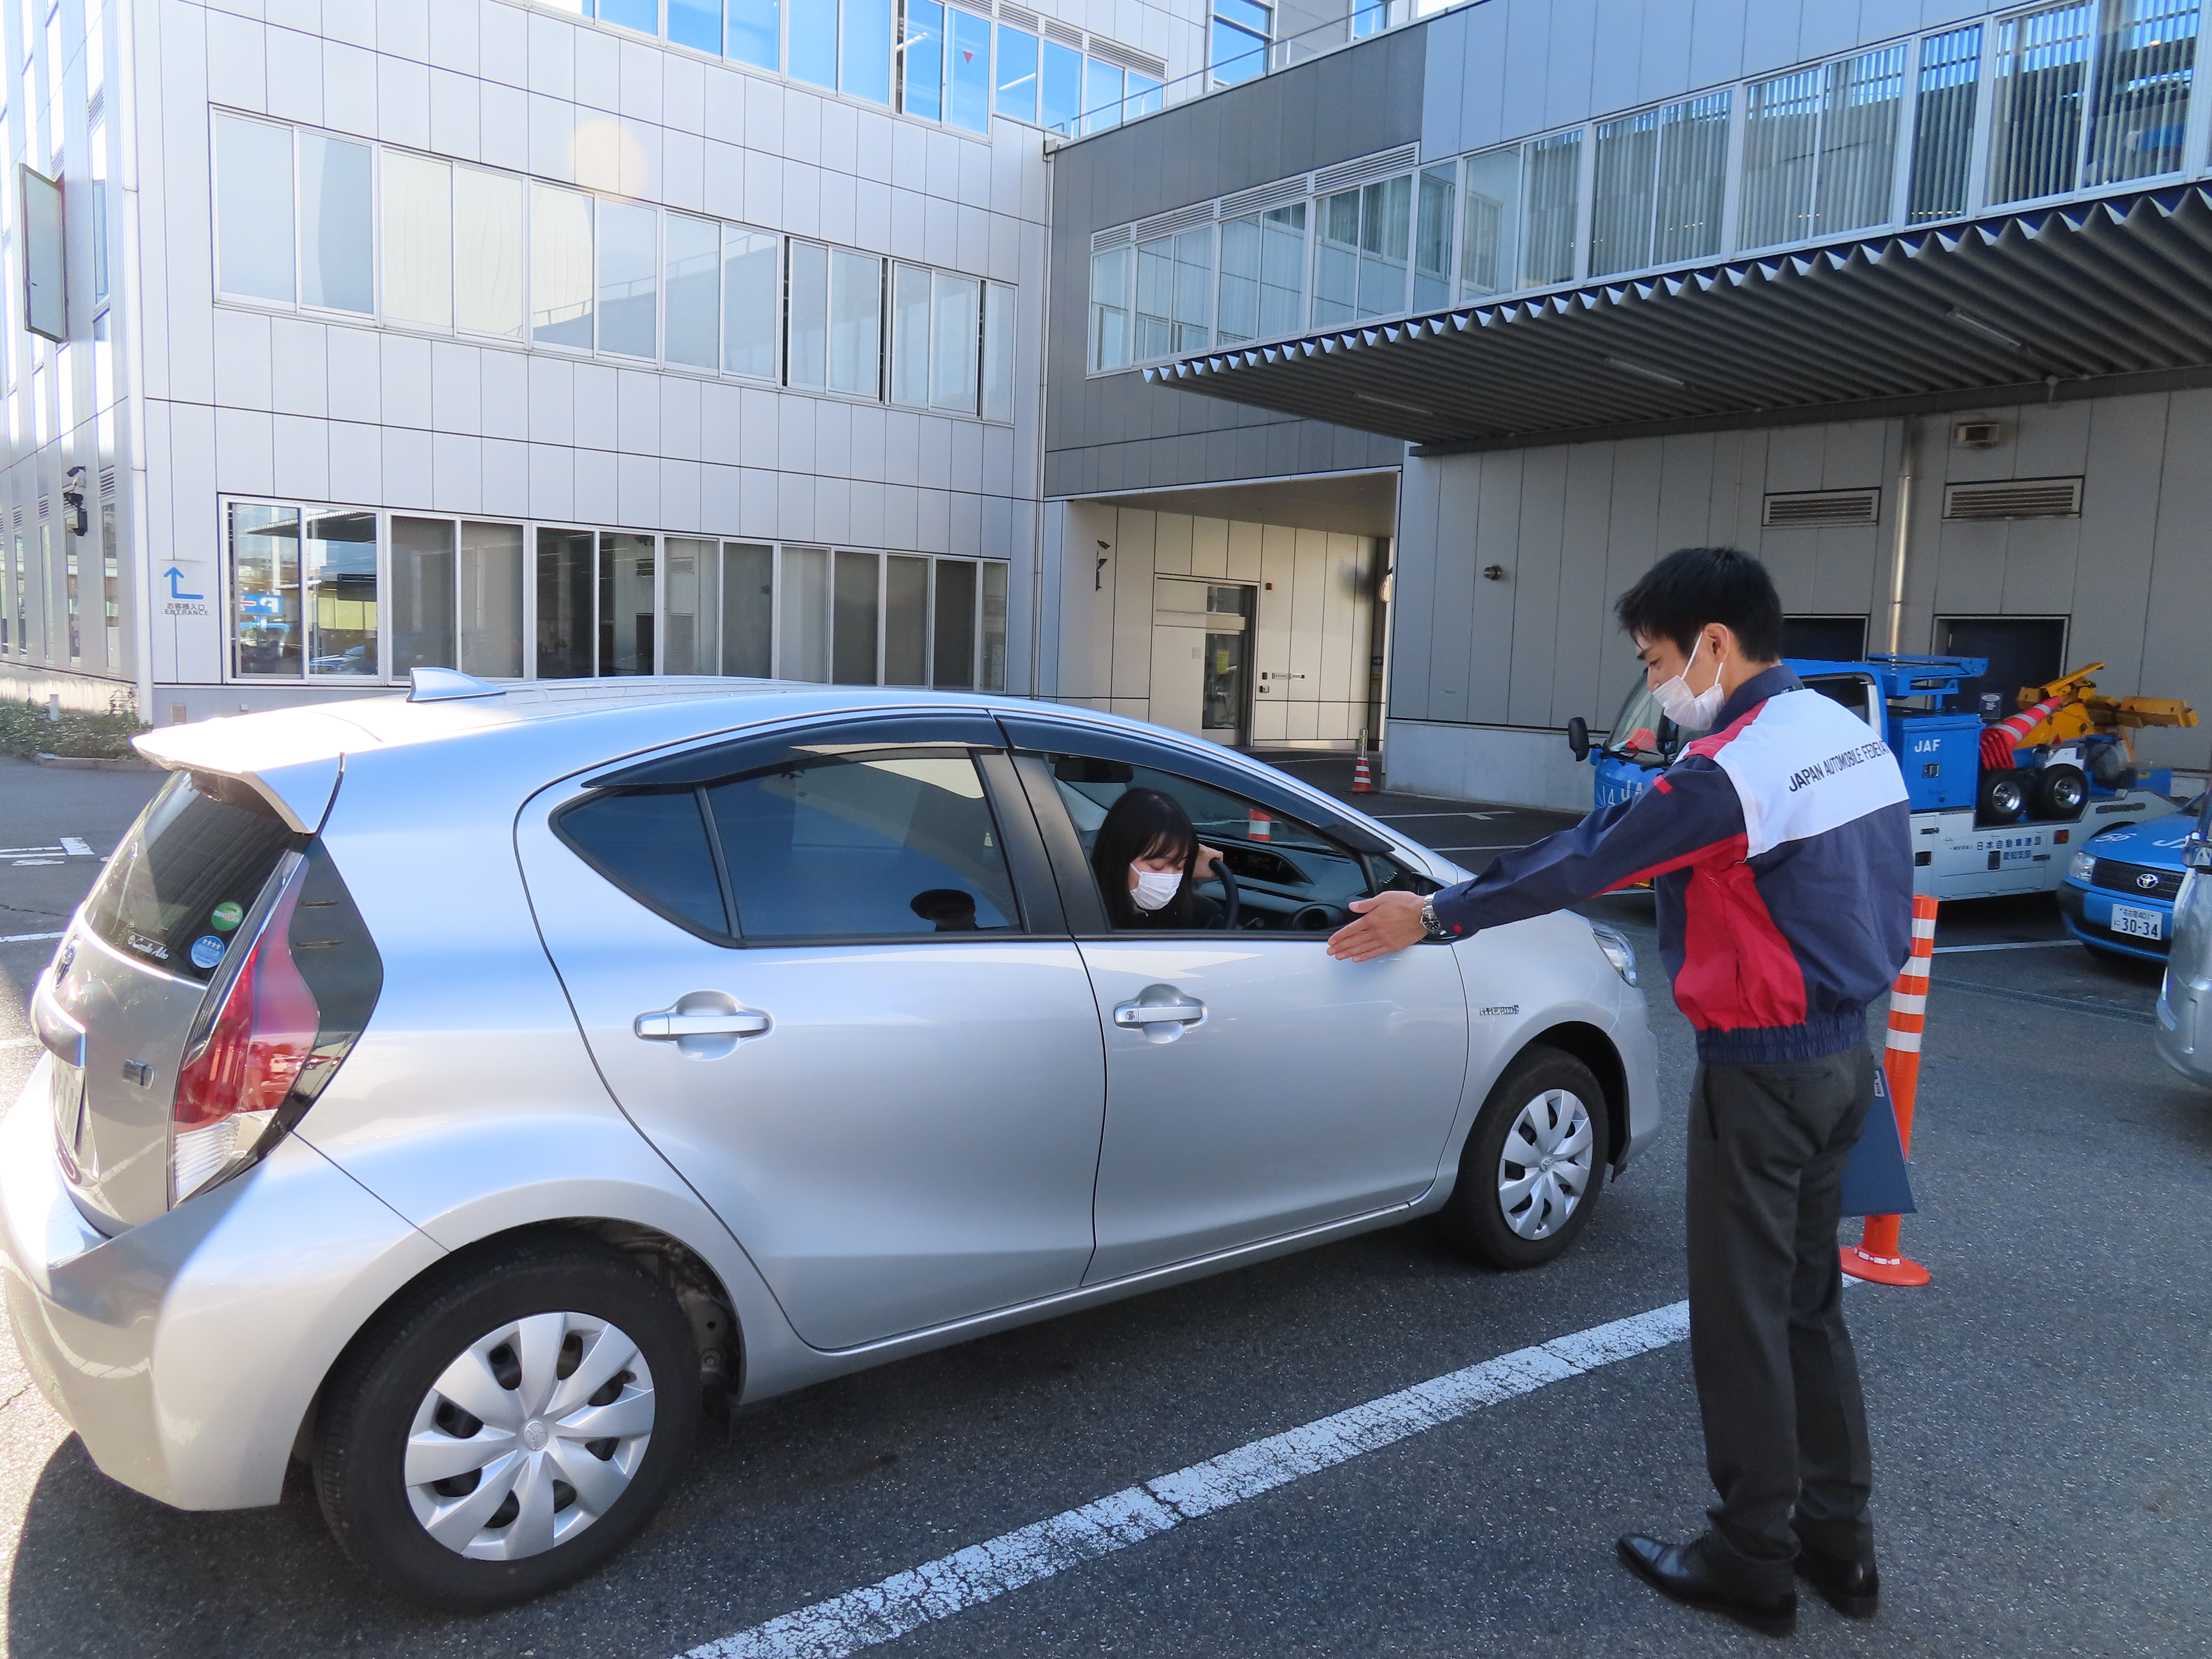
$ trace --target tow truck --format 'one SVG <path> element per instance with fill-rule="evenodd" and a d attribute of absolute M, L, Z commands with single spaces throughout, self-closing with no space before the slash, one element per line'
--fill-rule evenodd
<path fill-rule="evenodd" d="M 1986 658 L 1872 655 L 1860 660 L 1784 659 L 1808 688 L 1840 703 L 1881 734 L 1898 759 L 1908 788 L 1916 892 L 1943 900 L 2053 891 L 2061 885 L 2077 844 L 2106 828 L 2154 820 L 2179 811 L 2169 770 L 2137 765 L 2131 732 L 2146 726 L 2196 726 L 2195 711 L 2179 699 L 2102 697 L 2093 678 L 2101 662 L 2019 695 L 2019 711 L 2008 719 L 1985 694 L 1984 711 L 1951 709 L 1963 683 L 1987 673 Z M 1577 716 L 1568 724 L 1569 747 L 1595 769 L 1595 802 L 1599 808 L 1632 799 L 1676 758 L 1686 740 L 1639 681 L 1604 743 L 1593 743 L 1587 722 Z"/>

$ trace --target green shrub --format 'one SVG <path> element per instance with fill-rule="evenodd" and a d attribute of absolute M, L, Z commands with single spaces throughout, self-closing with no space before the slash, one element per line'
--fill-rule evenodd
<path fill-rule="evenodd" d="M 137 719 L 126 695 L 112 698 L 109 711 L 99 714 L 64 710 L 58 722 L 49 720 L 45 708 L 26 703 L 0 702 L 0 749 L 26 759 L 40 753 L 70 757 L 112 759 L 136 755 L 129 741 L 133 735 L 151 729 Z"/>

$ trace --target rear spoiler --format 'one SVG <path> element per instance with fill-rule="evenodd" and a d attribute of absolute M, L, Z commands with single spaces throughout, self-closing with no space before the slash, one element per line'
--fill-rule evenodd
<path fill-rule="evenodd" d="M 313 835 L 325 817 L 341 778 L 346 751 L 379 745 L 379 739 L 362 726 L 322 709 L 294 708 L 164 727 L 132 738 L 134 748 L 165 769 L 210 772 L 241 781 L 253 788 L 295 833 Z"/>

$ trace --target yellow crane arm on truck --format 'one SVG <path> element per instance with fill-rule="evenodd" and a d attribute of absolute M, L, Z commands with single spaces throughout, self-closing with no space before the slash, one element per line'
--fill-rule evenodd
<path fill-rule="evenodd" d="M 2024 710 L 2051 699 L 2065 696 L 2069 700 L 2049 714 L 2018 741 L 2021 747 L 2064 743 L 2100 732 L 2118 735 L 2132 764 L 2136 761 L 2131 732 L 2148 726 L 2194 727 L 2199 723 L 2195 709 L 2184 699 L 2133 696 L 2114 699 L 2100 695 L 2093 677 L 2106 665 L 2098 661 L 2045 685 L 2023 687 L 2018 693 L 2017 706 Z"/>

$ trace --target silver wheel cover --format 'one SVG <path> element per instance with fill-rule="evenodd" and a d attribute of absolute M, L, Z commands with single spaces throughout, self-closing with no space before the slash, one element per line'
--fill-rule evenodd
<path fill-rule="evenodd" d="M 653 1380 L 636 1344 L 616 1326 L 594 1316 L 568 1312 L 536 1314 L 503 1325 L 477 1340 L 452 1361 L 419 1406 L 408 1434 L 403 1477 L 415 1516 L 435 1540 L 459 1555 L 477 1559 L 515 1560 L 544 1553 L 588 1528 L 619 1499 L 642 1463 L 656 1416 Z"/>
<path fill-rule="evenodd" d="M 1594 1127 L 1589 1109 L 1578 1097 L 1566 1089 L 1547 1090 L 1523 1106 L 1506 1134 L 1498 1173 L 1498 1196 L 1504 1220 L 1516 1236 L 1533 1241 L 1548 1238 L 1561 1229 L 1589 1189 L 1595 1170 Z"/>

